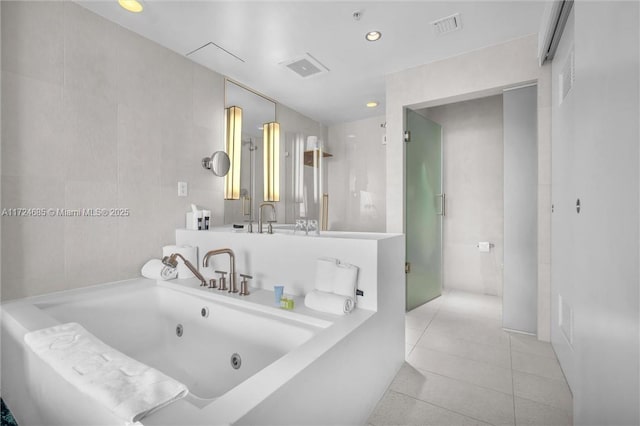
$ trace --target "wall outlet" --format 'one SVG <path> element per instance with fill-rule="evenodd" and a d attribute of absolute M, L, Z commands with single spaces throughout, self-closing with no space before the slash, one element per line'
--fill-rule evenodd
<path fill-rule="evenodd" d="M 188 186 L 187 182 L 178 182 L 178 196 L 181 197 L 186 197 L 188 194 Z"/>

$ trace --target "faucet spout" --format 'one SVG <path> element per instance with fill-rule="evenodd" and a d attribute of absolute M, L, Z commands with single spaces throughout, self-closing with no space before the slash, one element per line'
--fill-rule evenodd
<path fill-rule="evenodd" d="M 263 231 L 263 207 L 271 207 L 272 213 L 272 218 L 276 219 L 275 218 L 276 214 L 275 207 L 272 203 L 268 203 L 264 202 L 266 203 L 261 203 L 259 207 L 259 218 L 258 229 L 258 233 L 262 233 Z M 273 233 L 271 226 L 270 224 L 269 227 L 269 233 Z M 272 221 L 268 221 L 266 222 L 270 222 Z"/>
<path fill-rule="evenodd" d="M 162 263 L 167 266 L 174 268 L 176 268 L 178 264 L 177 258 L 179 257 L 187 267 L 201 282 L 201 286 L 207 286 L 205 279 L 192 264 L 179 253 L 174 253 L 169 256 L 165 256 L 162 260 Z"/>
<path fill-rule="evenodd" d="M 209 267 L 209 259 L 214 256 L 222 254 L 226 254 L 229 255 L 230 265 L 229 276 L 230 287 L 229 292 L 235 293 L 238 292 L 236 285 L 235 260 L 235 255 L 232 249 L 228 248 L 222 248 L 220 249 L 212 250 L 206 253 L 203 257 L 203 267 Z"/>

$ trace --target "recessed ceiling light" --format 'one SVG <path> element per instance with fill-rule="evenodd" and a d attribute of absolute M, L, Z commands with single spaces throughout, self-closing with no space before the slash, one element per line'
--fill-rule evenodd
<path fill-rule="evenodd" d="M 372 32 L 368 32 L 365 37 L 368 41 L 376 41 L 380 39 L 382 35 L 381 32 L 377 31 L 370 31 Z"/>
<path fill-rule="evenodd" d="M 143 10 L 143 6 L 141 2 L 136 0 L 118 0 L 119 5 L 126 10 L 130 12 L 137 13 L 142 12 Z"/>
<path fill-rule="evenodd" d="M 371 101 L 366 103 L 366 107 L 370 108 L 374 108 L 378 106 L 378 102 L 374 101 Z"/>

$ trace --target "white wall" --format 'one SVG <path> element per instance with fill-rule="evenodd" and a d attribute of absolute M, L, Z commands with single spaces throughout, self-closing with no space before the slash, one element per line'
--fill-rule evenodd
<path fill-rule="evenodd" d="M 503 137 L 502 96 L 498 95 L 424 109 L 418 112 L 441 125 L 443 133 L 443 182 L 447 205 L 443 233 L 444 288 L 464 290 L 482 294 L 502 295 L 503 227 Z M 495 245 L 490 253 L 480 253 L 476 246 L 479 241 L 489 241 Z"/>
<path fill-rule="evenodd" d="M 386 130 L 380 126 L 386 121 L 384 115 L 366 119 L 330 126 L 328 131 L 329 137 L 329 152 L 334 156 L 328 160 L 329 229 L 337 231 L 353 231 L 384 232 L 386 226 L 385 177 L 386 163 L 385 165 L 386 147 L 382 141 Z"/>
<path fill-rule="evenodd" d="M 575 423 L 589 425 L 611 424 L 624 425 L 639 424 L 640 371 L 638 361 L 640 356 L 639 273 L 640 234 L 638 220 L 640 213 L 639 188 L 640 44 L 640 19 L 638 2 L 576 2 L 553 66 L 553 251 L 552 267 L 554 306 L 552 313 L 552 341 L 573 392 Z M 561 104 L 559 80 L 572 45 L 575 50 L 575 86 Z M 573 339 L 571 343 L 559 323 L 558 295 L 566 302 L 563 308 L 573 310 Z M 576 212 L 576 198 L 581 200 L 581 212 Z M 571 316 L 562 321 L 571 323 Z"/>
<path fill-rule="evenodd" d="M 571 332 L 573 316 L 570 310 L 574 306 L 573 298 L 575 282 L 571 278 L 575 265 L 569 260 L 572 255 L 574 230 L 570 224 L 576 207 L 562 209 L 557 200 L 571 200 L 575 192 L 573 188 L 573 164 L 572 160 L 575 142 L 575 107 L 576 97 L 571 94 L 564 99 L 561 106 L 557 82 L 552 84 L 552 192 L 554 210 L 552 217 L 552 258 L 553 264 L 551 274 L 551 302 L 552 312 L 551 341 L 564 373 L 570 387 L 575 388 L 575 378 L 574 357 Z M 552 64 L 552 77 L 557 81 L 570 56 L 574 43 L 574 24 L 575 8 L 569 16 Z M 566 319 L 563 333 L 559 323 L 560 295 L 562 295 Z"/>
<path fill-rule="evenodd" d="M 404 189 L 404 170 L 403 107 L 410 106 L 417 108 L 440 105 L 500 93 L 505 88 L 520 85 L 525 82 L 538 82 L 538 250 L 538 339 L 549 341 L 550 331 L 550 175 L 550 66 L 539 67 L 537 59 L 537 35 L 531 35 L 461 55 L 392 74 L 387 77 L 386 101 L 387 105 L 387 171 L 386 186 L 387 232 L 404 232 Z"/>
<path fill-rule="evenodd" d="M 203 156 L 222 148 L 224 78 L 162 47 L 128 31 L 70 2 L 2 2 L 2 109 L 4 126 L 2 130 L 2 207 L 103 208 L 121 207 L 130 209 L 130 217 L 2 217 L 2 276 L 3 298 L 9 299 L 137 276 L 143 262 L 159 253 L 159 247 L 173 240 L 174 227 L 184 224 L 184 214 L 191 202 L 213 208 L 214 223 L 222 222 L 222 180 L 206 172 L 199 164 Z M 177 198 L 177 183 L 180 179 L 189 182 L 189 197 Z"/>

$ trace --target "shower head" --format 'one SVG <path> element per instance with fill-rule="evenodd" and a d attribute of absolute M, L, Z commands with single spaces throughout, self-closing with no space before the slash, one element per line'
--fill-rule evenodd
<path fill-rule="evenodd" d="M 173 268 L 176 268 L 178 264 L 177 257 L 175 253 L 169 256 L 166 256 L 162 259 L 162 263 L 166 266 Z"/>
<path fill-rule="evenodd" d="M 162 262 L 164 265 L 173 268 L 177 268 L 178 264 L 177 258 L 180 258 L 191 272 L 201 281 L 201 286 L 206 286 L 207 284 L 205 279 L 192 264 L 179 253 L 174 253 L 169 256 L 163 257 Z"/>

